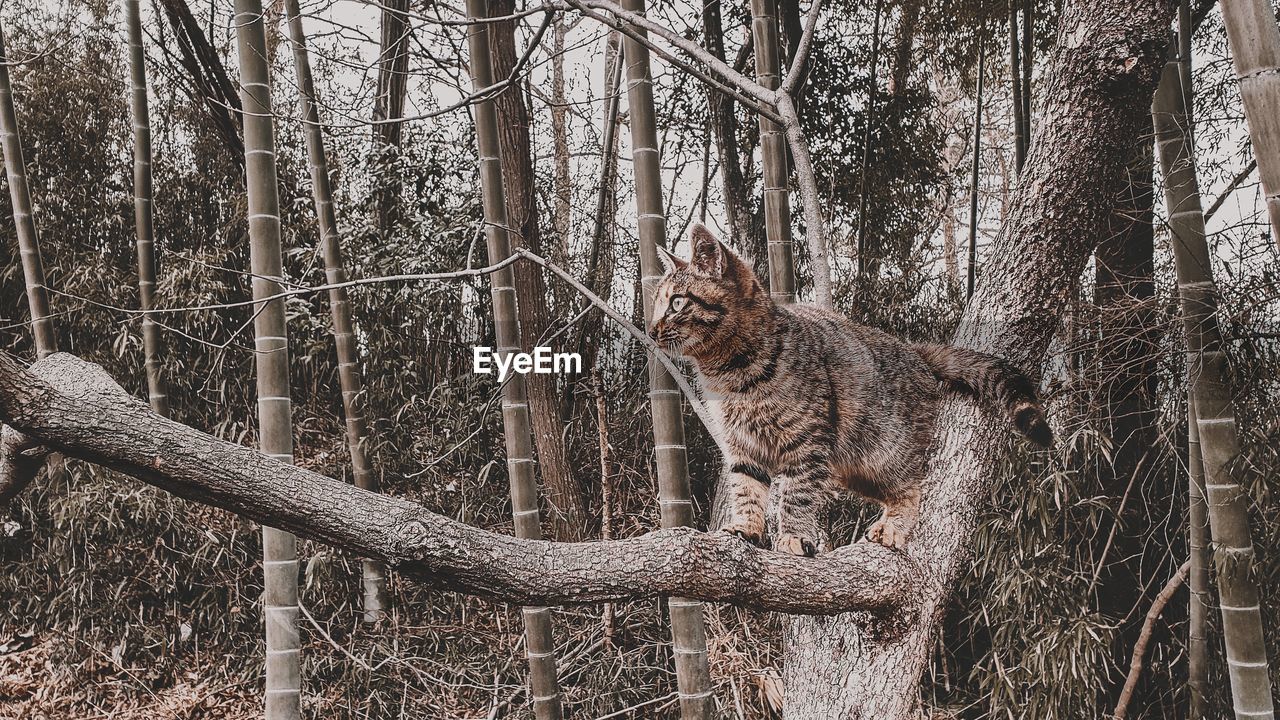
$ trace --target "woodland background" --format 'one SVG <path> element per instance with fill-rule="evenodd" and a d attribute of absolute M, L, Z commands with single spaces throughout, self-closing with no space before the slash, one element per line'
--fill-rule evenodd
<path fill-rule="evenodd" d="M 1169 243 L 1147 136 L 1135 139 L 1132 193 L 1122 204 L 1045 366 L 1045 388 L 1060 447 L 1049 464 L 1015 444 L 976 541 L 976 561 L 953 601 L 925 680 L 927 700 L 964 718 L 1095 718 L 1119 691 L 1138 629 L 1153 597 L 1186 556 L 1186 370 Z M 63 481 L 40 483 L 0 512 L 0 717 L 256 717 L 261 708 L 260 536 L 254 524 L 77 462 Z M 977 198 L 976 276 L 1018 177 L 1005 2 L 864 2 L 826 6 L 800 106 L 830 221 L 836 306 L 851 317 L 913 339 L 946 339 L 964 307 L 970 199 Z M 304 3 L 349 273 L 355 278 L 452 270 L 484 264 L 473 123 L 463 99 L 470 89 L 460 15 L 441 2 L 412 3 L 403 54 L 387 47 L 379 5 L 329 1 Z M 127 52 L 120 6 L 100 0 L 56 0 L 0 6 L 59 343 L 145 396 L 144 360 L 136 297 Z M 384 489 L 472 525 L 512 532 L 495 378 L 470 373 L 471 345 L 492 344 L 484 281 L 366 285 L 350 293 L 364 364 L 373 465 Z M 376 626 L 360 621 L 360 560 L 304 542 L 304 672 L 308 713 L 332 718 L 530 716 L 518 609 L 391 580 L 393 612 Z M 143 4 L 155 152 L 158 303 L 165 308 L 238 302 L 249 298 L 248 261 L 230 3 Z M 1195 35 L 1195 140 L 1205 198 L 1225 198 L 1209 226 L 1234 383 L 1269 648 L 1280 647 L 1280 535 L 1274 478 L 1280 465 L 1280 260 L 1261 204 L 1219 15 L 1209 8 Z M 616 179 L 603 171 L 606 101 L 612 94 L 608 28 L 558 17 L 533 51 L 518 87 L 530 112 L 536 206 L 524 237 L 637 319 L 637 255 L 627 132 L 618 132 Z M 634 536 L 658 526 L 642 349 L 550 278 L 539 332 L 560 349 L 583 349 L 591 372 L 550 387 L 566 455 L 558 470 L 577 510 L 546 527 L 558 539 Z M 672 242 L 701 217 L 763 262 L 759 138 L 753 114 L 717 103 L 695 79 L 655 60 L 660 136 Z M 662 602 L 555 609 L 562 686 L 574 717 L 674 717 L 675 679 Z M 237 443 L 256 438 L 250 307 L 165 314 L 163 370 L 175 419 Z M 287 301 L 297 463 L 335 478 L 351 475 L 327 302 L 319 292 Z M 779 693 L 779 624 L 773 615 L 707 604 L 711 672 L 720 706 L 735 717 L 770 717 Z M 324 284 L 291 59 L 270 12 L 286 276 L 302 286 Z M 1158 622 L 1134 716 L 1178 717 L 1186 703 L 1186 589 Z M 744 3 L 725 3 L 710 36 L 699 4 L 655 3 L 651 17 L 750 66 Z M 6 221 L 0 246 L 0 347 L 13 355 L 34 356 L 13 226 Z M 713 442 L 690 421 L 690 469 L 700 520 L 719 469 Z M 1031 67 L 1056 39 L 1056 6 L 1036 1 Z M 1211 642 L 1209 689 L 1222 717 L 1231 707 L 1219 642 Z M 981 145 L 975 187 L 971 172 L 980 55 L 984 55 Z M 516 23 L 517 57 L 537 31 L 541 13 Z M 602 473 L 600 421 L 606 426 L 608 454 Z M 797 3 L 782 2 L 785 32 Z M 861 234 L 863 273 L 851 260 Z M 809 278 L 800 241 L 797 277 Z M 848 537 L 856 511 L 838 523 Z M 368 122 L 404 115 L 404 124 Z"/>

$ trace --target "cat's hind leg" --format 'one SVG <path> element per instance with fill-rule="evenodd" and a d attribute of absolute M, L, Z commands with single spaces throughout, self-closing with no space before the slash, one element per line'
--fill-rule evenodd
<path fill-rule="evenodd" d="M 904 549 L 908 537 L 918 524 L 920 503 L 920 490 L 918 485 L 906 488 L 891 499 L 883 500 L 884 508 L 883 514 L 868 530 L 866 537 L 870 540 L 895 549 Z"/>
<path fill-rule="evenodd" d="M 762 545 L 765 533 L 766 519 L 765 511 L 768 499 L 768 476 L 762 469 L 747 463 L 735 463 L 730 468 L 724 481 L 728 484 L 726 489 L 731 502 L 730 515 L 720 530 L 735 534 L 756 545 Z"/>

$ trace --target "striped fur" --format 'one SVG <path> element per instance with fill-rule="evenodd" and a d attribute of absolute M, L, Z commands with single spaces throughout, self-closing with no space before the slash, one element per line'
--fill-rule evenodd
<path fill-rule="evenodd" d="M 694 361 L 709 404 L 719 415 L 726 434 L 728 479 L 734 513 L 723 529 L 760 544 L 769 531 L 776 549 L 807 556 L 816 553 L 831 500 L 847 490 L 882 504 L 884 513 L 868 532 L 868 539 L 901 549 L 918 520 L 921 484 L 944 386 L 1003 409 L 1023 435 L 1046 446 L 1052 438 L 1032 383 L 1005 360 L 973 351 L 936 344 L 911 344 L 812 304 L 775 305 L 746 262 L 724 246 L 704 227 L 696 224 L 691 235 L 692 257 L 688 262 L 663 251 L 668 273 L 655 288 L 653 338 L 670 350 Z"/>

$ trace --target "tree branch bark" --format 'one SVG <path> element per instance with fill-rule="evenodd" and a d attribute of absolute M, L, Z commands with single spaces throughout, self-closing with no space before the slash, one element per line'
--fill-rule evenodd
<path fill-rule="evenodd" d="M 446 518 L 409 501 L 370 492 L 273 459 L 247 447 L 229 443 L 160 416 L 129 395 L 98 366 L 61 352 L 25 370 L 10 356 L 0 353 L 0 420 L 52 449 L 116 470 L 187 499 L 214 506 L 389 565 L 403 576 L 435 587 L 517 604 L 563 604 L 605 602 L 674 595 L 787 613 L 826 614 L 857 609 L 913 618 L 915 590 L 927 583 L 918 566 L 900 554 L 871 543 L 858 543 L 813 560 L 757 549 L 730 535 L 675 527 L 624 540 L 578 543 L 526 540 L 493 533 Z"/>

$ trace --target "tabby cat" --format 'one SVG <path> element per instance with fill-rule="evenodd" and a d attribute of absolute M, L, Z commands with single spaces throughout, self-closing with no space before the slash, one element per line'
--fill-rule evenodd
<path fill-rule="evenodd" d="M 775 305 L 749 266 L 700 224 L 691 232 L 691 260 L 685 261 L 660 248 L 668 272 L 655 288 L 651 335 L 659 344 L 694 361 L 709 406 L 718 413 L 724 430 L 732 514 L 723 528 L 759 545 L 766 535 L 766 508 L 775 549 L 811 557 L 817 552 L 830 501 L 841 491 L 850 491 L 883 505 L 883 513 L 866 534 L 870 540 L 901 550 L 918 521 L 921 485 L 943 388 L 961 392 L 1005 411 L 1018 431 L 1037 444 L 1048 448 L 1053 439 L 1031 381 L 1005 360 L 979 352 L 945 345 L 904 342 L 876 329 L 856 324 L 832 311 L 808 304 Z"/>

